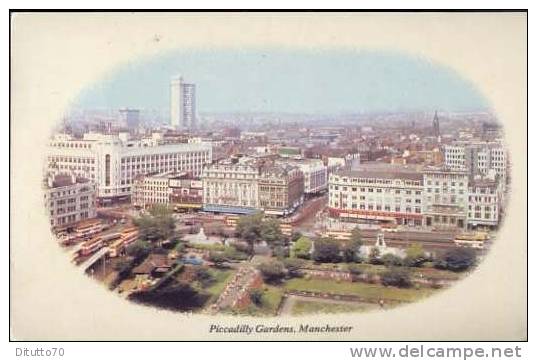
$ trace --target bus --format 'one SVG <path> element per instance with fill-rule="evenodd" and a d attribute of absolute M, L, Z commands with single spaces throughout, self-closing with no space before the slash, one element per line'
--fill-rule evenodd
<path fill-rule="evenodd" d="M 119 256 L 119 255 L 124 248 L 124 244 L 123 246 L 124 240 L 121 238 L 117 240 L 109 246 L 109 256 L 111 257 L 115 257 Z"/>
<path fill-rule="evenodd" d="M 87 239 L 103 230 L 103 225 L 101 221 L 97 219 L 92 219 L 90 220 L 85 220 L 78 223 L 74 228 L 75 233 L 79 239 Z"/>
<path fill-rule="evenodd" d="M 489 238 L 488 233 L 484 232 L 477 232 L 473 233 L 464 233 L 460 234 L 455 237 L 454 242 L 458 247 L 466 247 L 470 248 L 483 249 L 485 245 L 485 243 Z"/>
<path fill-rule="evenodd" d="M 100 249 L 104 246 L 104 242 L 102 238 L 100 237 L 95 237 L 91 239 L 84 242 L 80 250 L 80 255 L 85 256 L 87 256 L 94 253 Z"/>
<path fill-rule="evenodd" d="M 116 257 L 128 246 L 137 240 L 138 236 L 138 231 L 135 226 L 122 231 L 120 238 L 110 245 L 110 249 L 109 256 L 112 257 Z"/>

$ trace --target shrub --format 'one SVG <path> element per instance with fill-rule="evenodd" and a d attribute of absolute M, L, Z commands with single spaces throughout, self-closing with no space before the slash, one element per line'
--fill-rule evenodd
<path fill-rule="evenodd" d="M 304 260 L 296 258 L 287 258 L 283 260 L 284 265 L 290 277 L 300 277 L 302 276 L 302 272 L 301 268 L 305 266 L 306 262 Z"/>
<path fill-rule="evenodd" d="M 402 266 L 403 264 L 403 259 L 400 257 L 396 255 L 392 254 L 386 254 L 381 258 L 382 264 L 383 264 L 389 267 L 396 266 Z"/>
<path fill-rule="evenodd" d="M 310 257 L 310 253 L 312 245 L 312 241 L 308 238 L 303 236 L 296 240 L 296 241 L 291 250 L 291 256 L 293 257 L 305 259 L 309 259 Z"/>
<path fill-rule="evenodd" d="M 445 253 L 440 259 L 435 262 L 435 267 L 441 269 L 447 269 L 456 272 L 460 272 L 466 270 L 474 265 L 476 261 L 476 253 L 474 249 L 468 248 L 456 248 Z"/>
<path fill-rule="evenodd" d="M 347 266 L 347 270 L 351 273 L 351 275 L 355 276 L 359 276 L 359 275 L 363 274 L 363 272 L 362 268 L 355 264 L 350 264 Z"/>
<path fill-rule="evenodd" d="M 261 306 L 263 302 L 263 291 L 260 289 L 253 289 L 249 291 L 250 299 L 253 304 L 257 306 Z"/>
<path fill-rule="evenodd" d="M 276 282 L 281 280 L 286 274 L 284 265 L 281 261 L 271 260 L 262 263 L 257 266 L 263 277 L 265 281 L 270 282 Z"/>
<path fill-rule="evenodd" d="M 406 249 L 406 256 L 404 259 L 404 265 L 411 267 L 419 267 L 423 265 L 427 261 L 427 257 L 425 255 L 423 248 L 420 244 L 415 243 Z"/>
<path fill-rule="evenodd" d="M 392 286 L 404 288 L 410 287 L 412 284 L 409 272 L 407 270 L 400 268 L 392 268 L 382 274 L 381 279 L 383 286 Z"/>
<path fill-rule="evenodd" d="M 336 263 L 341 262 L 342 258 L 340 254 L 340 249 L 339 245 L 337 241 L 331 238 L 321 238 L 316 240 L 314 246 L 313 259 L 318 262 L 332 263 Z"/>

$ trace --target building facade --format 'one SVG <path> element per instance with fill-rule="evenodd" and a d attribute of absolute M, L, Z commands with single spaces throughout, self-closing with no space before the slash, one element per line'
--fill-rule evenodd
<path fill-rule="evenodd" d="M 202 175 L 203 189 L 203 209 L 206 211 L 214 212 L 248 214 L 253 213 L 260 209 L 259 200 L 259 182 L 260 172 L 258 167 L 246 164 L 214 164 L 205 168 Z"/>
<path fill-rule="evenodd" d="M 265 214 L 284 216 L 291 214 L 303 203 L 304 187 L 304 178 L 303 174 L 297 166 L 271 166 L 262 169 L 259 179 L 259 205 Z"/>
<path fill-rule="evenodd" d="M 71 172 L 78 176 L 87 178 L 97 184 L 97 196 L 99 200 L 106 203 L 114 200 L 128 200 L 132 193 L 132 188 L 134 180 L 137 175 L 186 171 L 191 173 L 193 177 L 199 177 L 204 166 L 212 162 L 212 148 L 210 144 L 203 143 L 187 144 L 164 144 L 156 137 L 149 139 L 129 140 L 116 135 L 107 135 L 95 133 L 89 133 L 84 135 L 83 139 L 76 139 L 66 135 L 58 135 L 49 143 L 46 170 L 58 170 L 62 172 Z"/>
<path fill-rule="evenodd" d="M 96 187 L 94 183 L 85 178 L 77 177 L 73 174 L 63 173 L 48 175 L 44 190 L 44 199 L 45 207 L 49 216 L 51 226 L 55 227 L 69 225 L 87 219 L 96 217 Z"/>
<path fill-rule="evenodd" d="M 423 174 L 425 226 L 432 227 L 436 229 L 465 229 L 467 225 L 467 217 L 466 212 L 468 205 L 468 189 L 469 175 L 466 170 L 455 170 L 443 167 L 429 167 L 423 170 Z"/>
<path fill-rule="evenodd" d="M 486 142 L 464 141 L 460 141 L 449 145 L 444 146 L 444 165 L 452 169 L 467 169 L 471 176 L 487 176 L 491 174 L 491 171 L 502 179 L 506 180 L 507 176 L 508 161 L 507 156 L 507 152 L 504 146 L 498 142 Z"/>
<path fill-rule="evenodd" d="M 501 212 L 501 192 L 498 186 L 498 182 L 494 180 L 481 179 L 479 180 L 474 180 L 470 182 L 468 194 L 468 224 L 469 228 L 482 227 L 496 228 L 499 224 Z"/>
<path fill-rule="evenodd" d="M 137 131 L 140 125 L 140 111 L 137 109 L 125 108 L 123 108 L 119 110 L 120 120 L 121 124 L 126 127 L 131 131 Z"/>
<path fill-rule="evenodd" d="M 133 186 L 132 203 L 135 207 L 146 208 L 158 204 L 169 205 L 178 209 L 200 209 L 202 206 L 202 182 L 198 179 L 193 179 L 189 173 L 185 172 L 181 173 L 170 173 L 147 175 L 143 175 L 136 177 Z"/>
<path fill-rule="evenodd" d="M 198 128 L 196 108 L 196 85 L 191 83 L 186 83 L 181 76 L 176 76 L 171 79 L 170 88 L 170 125 L 176 129 L 194 130 Z"/>
<path fill-rule="evenodd" d="M 484 225 L 493 227 L 497 225 L 501 214 L 501 193 L 495 181 L 472 181 L 467 171 L 450 169 L 443 167 L 423 167 L 414 165 L 374 164 L 365 164 L 352 171 L 339 171 L 330 175 L 329 186 L 329 216 L 354 221 L 360 220 L 365 221 L 397 223 L 401 225 L 416 226 L 439 230 L 463 230 L 467 228 Z"/>
<path fill-rule="evenodd" d="M 329 188 L 329 213 L 331 217 L 353 220 L 362 220 L 378 222 L 387 222 L 420 227 L 423 223 L 423 176 L 415 167 L 399 166 L 388 164 L 369 164 L 358 167 L 353 170 L 336 172 L 330 175 Z"/>
<path fill-rule="evenodd" d="M 285 165 L 285 164 L 297 166 L 303 174 L 304 178 L 304 193 L 308 196 L 318 194 L 327 190 L 328 178 L 327 166 L 319 159 L 305 159 L 301 160 L 288 160 L 276 162 L 280 165 Z"/>

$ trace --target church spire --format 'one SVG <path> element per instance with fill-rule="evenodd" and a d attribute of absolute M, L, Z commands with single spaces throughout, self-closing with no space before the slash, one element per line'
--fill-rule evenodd
<path fill-rule="evenodd" d="M 436 109 L 435 112 L 433 120 L 433 133 L 435 137 L 439 137 L 440 135 L 440 125 L 438 115 Z"/>

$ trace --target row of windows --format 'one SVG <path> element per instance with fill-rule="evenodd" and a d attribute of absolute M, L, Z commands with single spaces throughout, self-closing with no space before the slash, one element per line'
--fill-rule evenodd
<path fill-rule="evenodd" d="M 373 178 L 341 178 L 336 176 L 334 179 L 335 182 L 339 182 L 348 183 L 349 181 L 352 183 L 378 184 L 389 185 L 395 184 L 396 185 L 402 185 L 417 186 L 421 185 L 421 181 L 399 180 L 392 180 Z"/>
<path fill-rule="evenodd" d="M 401 212 L 401 208 L 407 213 L 412 213 L 421 214 L 421 207 L 408 207 L 402 208 L 399 206 L 392 207 L 389 205 L 384 205 L 384 206 L 377 204 L 378 205 L 359 203 L 361 204 L 351 203 L 349 206 L 349 203 L 342 203 L 341 208 L 353 209 L 368 210 L 384 211 L 391 212 L 392 210 L 395 212 Z M 339 202 L 335 202 L 331 205 L 336 208 L 339 208 L 340 206 Z"/>
<path fill-rule="evenodd" d="M 67 142 L 52 142 L 50 145 L 54 147 L 67 148 L 82 148 L 89 149 L 91 148 L 91 144 L 89 143 L 85 143 Z"/>
<path fill-rule="evenodd" d="M 123 164 L 127 163 L 128 164 L 138 162 L 159 161 L 178 160 L 185 159 L 204 160 L 208 158 L 209 154 L 208 152 L 190 152 L 186 153 L 172 153 L 153 155 L 133 156 L 127 157 L 123 157 L 120 162 Z"/>
<path fill-rule="evenodd" d="M 362 188 L 342 186 L 340 190 L 345 191 L 351 190 L 353 192 L 357 192 L 359 188 L 360 192 L 376 193 L 392 193 L 392 189 L 388 188 Z M 401 193 L 409 195 L 413 194 L 417 195 L 421 195 L 421 191 L 419 190 L 414 191 L 410 190 L 406 190 L 403 192 L 399 189 L 395 189 L 394 192 L 396 194 L 401 194 Z M 340 189 L 340 186 L 330 184 L 329 189 L 338 190 Z"/>
<path fill-rule="evenodd" d="M 48 158 L 50 162 L 66 162 L 70 163 L 89 164 L 95 164 L 95 159 L 91 158 L 83 157 L 76 157 L 56 156 L 49 156 L 49 158 Z"/>

